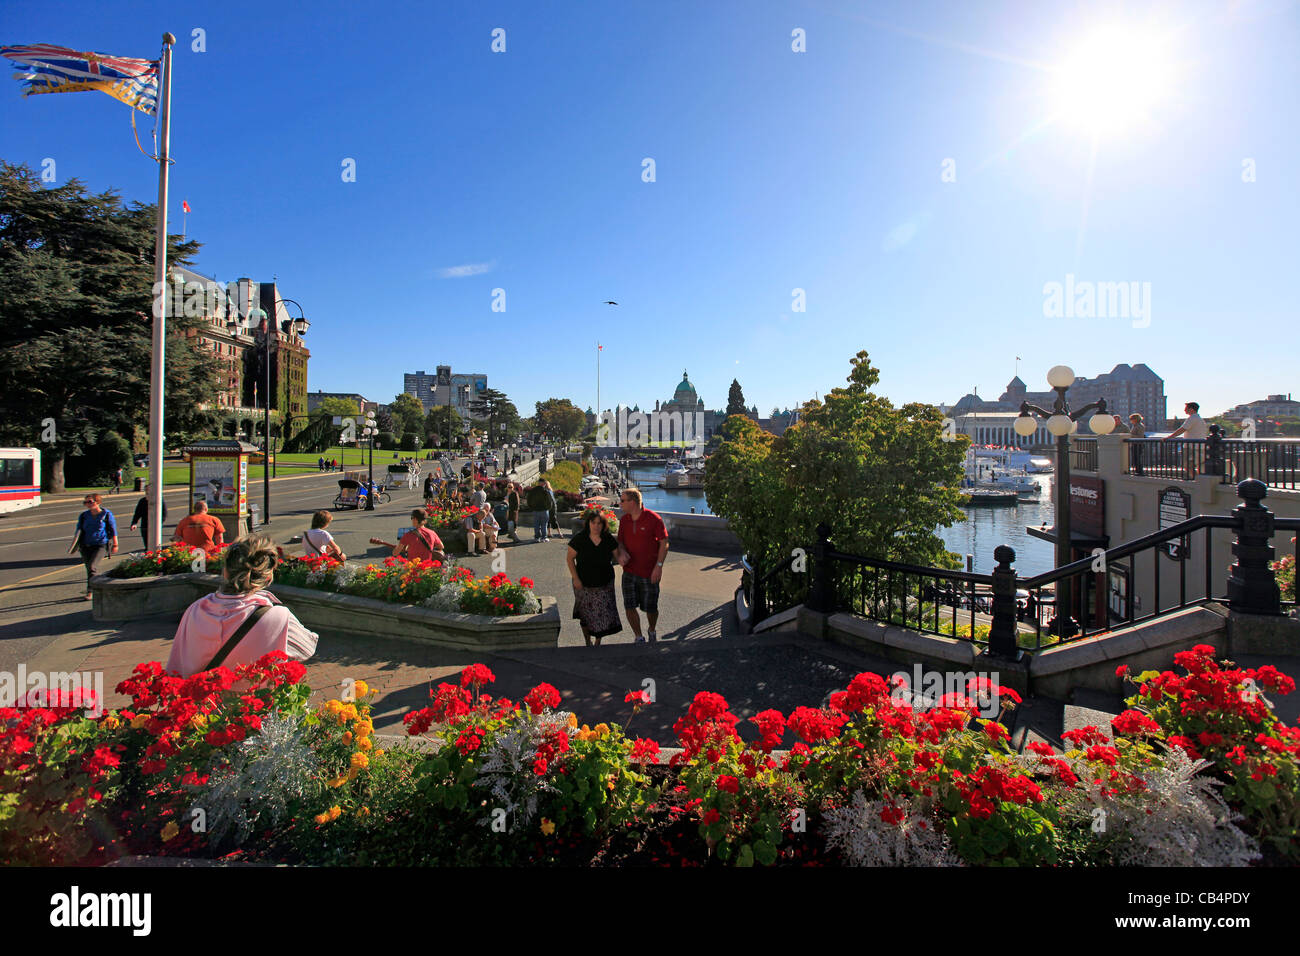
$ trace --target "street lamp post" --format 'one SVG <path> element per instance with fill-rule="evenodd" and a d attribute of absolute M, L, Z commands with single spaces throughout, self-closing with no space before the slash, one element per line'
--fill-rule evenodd
<path fill-rule="evenodd" d="M 378 431 L 375 418 L 373 412 L 367 412 L 367 418 L 362 433 L 369 441 L 369 469 L 366 510 L 374 511 L 373 454 L 375 437 Z"/>
<path fill-rule="evenodd" d="M 243 323 L 234 317 L 227 322 L 227 329 L 234 335 L 244 324 L 250 329 L 255 322 L 259 325 L 262 341 L 262 359 L 264 366 L 263 393 L 264 406 L 264 470 L 263 479 L 264 495 L 262 524 L 271 524 L 270 507 L 270 481 L 273 476 L 271 431 L 270 424 L 271 398 L 271 346 L 273 325 L 266 312 L 259 308 L 249 308 Z M 300 309 L 300 317 L 280 322 L 279 329 L 285 333 L 296 332 L 300 337 L 306 334 L 310 324 L 304 317 L 301 305 L 294 300 L 281 298 L 280 302 L 291 302 Z"/>
<path fill-rule="evenodd" d="M 1090 403 L 1072 413 L 1065 395 L 1075 378 L 1073 370 L 1066 366 L 1056 366 L 1048 371 L 1048 385 L 1058 393 L 1053 408 L 1049 411 L 1027 402 L 1022 403 L 1019 416 L 1013 426 L 1018 436 L 1029 437 L 1037 430 L 1036 418 L 1044 420 L 1046 428 L 1056 439 L 1056 471 L 1054 483 L 1056 519 L 1055 538 L 1055 565 L 1059 568 L 1071 563 L 1072 554 L 1070 504 L 1070 487 L 1069 435 L 1077 429 L 1077 422 L 1090 412 L 1096 412 L 1087 424 L 1096 435 L 1107 435 L 1114 429 L 1114 418 L 1106 412 L 1105 399 Z M 1050 626 L 1051 632 L 1061 637 L 1073 636 L 1077 626 L 1071 617 L 1072 603 L 1072 581 L 1063 578 L 1057 584 L 1055 617 Z"/>

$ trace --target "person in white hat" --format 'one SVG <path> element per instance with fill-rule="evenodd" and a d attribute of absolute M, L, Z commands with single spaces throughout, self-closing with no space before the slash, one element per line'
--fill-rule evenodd
<path fill-rule="evenodd" d="M 481 520 L 481 530 L 485 539 L 485 552 L 490 553 L 495 550 L 498 534 L 500 530 L 500 524 L 495 518 L 490 505 L 485 503 L 480 506 Z"/>

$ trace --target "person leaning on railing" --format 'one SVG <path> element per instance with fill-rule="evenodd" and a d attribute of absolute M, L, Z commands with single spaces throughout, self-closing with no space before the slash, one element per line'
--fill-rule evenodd
<path fill-rule="evenodd" d="M 1187 416 L 1181 425 L 1163 440 L 1166 441 L 1182 437 L 1186 440 L 1203 442 L 1207 440 L 1209 436 L 1208 424 L 1199 416 L 1199 404 L 1195 402 L 1187 402 L 1183 408 Z M 1187 478 L 1191 479 L 1196 477 L 1199 470 L 1199 463 L 1192 460 L 1192 456 L 1188 454 L 1185 459 L 1187 466 Z"/>
<path fill-rule="evenodd" d="M 1129 438 L 1130 442 L 1138 441 L 1140 443 L 1129 445 L 1130 468 L 1132 475 L 1143 476 L 1143 445 L 1139 441 L 1145 438 L 1145 429 L 1142 416 L 1136 412 L 1129 415 Z"/>

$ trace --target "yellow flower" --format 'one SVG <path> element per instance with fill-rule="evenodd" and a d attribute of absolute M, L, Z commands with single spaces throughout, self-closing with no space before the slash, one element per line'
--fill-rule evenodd
<path fill-rule="evenodd" d="M 352 728 L 357 737 L 369 737 L 373 732 L 373 723 L 368 720 L 359 720 Z"/>
<path fill-rule="evenodd" d="M 570 713 L 568 719 L 568 726 L 572 729 L 578 727 L 578 721 L 575 713 Z"/>
<path fill-rule="evenodd" d="M 204 715 L 200 714 L 193 717 L 190 722 L 191 727 L 196 730 L 200 730 L 207 726 L 208 718 Z"/>
<path fill-rule="evenodd" d="M 161 835 L 164 842 L 168 841 L 178 835 L 179 831 L 179 827 L 174 820 L 167 823 L 162 830 Z"/>
<path fill-rule="evenodd" d="M 328 812 L 324 812 L 315 816 L 314 819 L 318 824 L 323 824 L 329 822 L 330 817 Z"/>
<path fill-rule="evenodd" d="M 353 736 L 352 732 L 348 731 L 342 735 L 342 741 L 345 743 L 351 743 Z"/>
<path fill-rule="evenodd" d="M 352 753 L 351 762 L 351 767 L 355 769 L 364 769 L 368 767 L 369 759 L 365 753 L 360 752 Z"/>
<path fill-rule="evenodd" d="M 340 700 L 334 699 L 330 699 L 324 706 L 325 711 L 331 714 L 336 714 L 343 708 L 343 704 Z"/>
<path fill-rule="evenodd" d="M 368 738 L 361 738 L 358 742 L 359 748 L 363 751 L 369 751 L 373 746 L 373 741 Z"/>
<path fill-rule="evenodd" d="M 374 752 L 375 757 L 382 757 L 386 751 L 384 749 L 378 749 Z"/>
<path fill-rule="evenodd" d="M 357 680 L 354 685 L 354 693 L 357 698 L 363 698 L 369 695 L 372 692 L 364 680 Z"/>
<path fill-rule="evenodd" d="M 336 805 L 329 808 L 328 814 L 330 821 L 335 820 L 342 814 L 342 810 L 340 806 Z"/>
<path fill-rule="evenodd" d="M 132 719 L 131 724 L 132 729 L 141 729 L 150 718 L 151 715 L 143 712 Z"/>
<path fill-rule="evenodd" d="M 108 715 L 104 721 L 104 725 L 111 730 L 115 729 L 119 726 L 120 722 L 115 715 Z"/>
<path fill-rule="evenodd" d="M 556 828 L 554 823 L 550 821 L 546 818 L 542 818 L 541 825 L 541 831 L 548 836 L 554 833 Z"/>
<path fill-rule="evenodd" d="M 610 729 L 608 725 L 602 722 L 597 724 L 594 730 L 597 735 L 602 737 L 610 733 Z"/>

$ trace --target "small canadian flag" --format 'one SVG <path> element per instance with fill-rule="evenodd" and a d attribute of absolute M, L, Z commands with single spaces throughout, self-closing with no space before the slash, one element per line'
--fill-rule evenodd
<path fill-rule="evenodd" d="M 187 214 L 192 211 L 190 206 L 186 200 L 183 200 L 182 205 L 183 212 Z"/>

